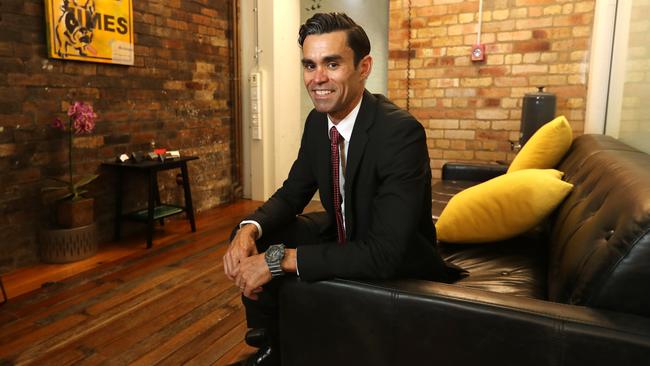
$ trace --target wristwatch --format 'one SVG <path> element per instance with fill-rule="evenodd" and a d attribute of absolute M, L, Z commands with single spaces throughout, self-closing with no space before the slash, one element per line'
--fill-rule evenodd
<path fill-rule="evenodd" d="M 270 270 L 272 277 L 273 278 L 284 275 L 284 272 L 281 268 L 281 262 L 285 255 L 285 244 L 276 244 L 269 247 L 265 253 L 264 257 L 267 264 Z"/>

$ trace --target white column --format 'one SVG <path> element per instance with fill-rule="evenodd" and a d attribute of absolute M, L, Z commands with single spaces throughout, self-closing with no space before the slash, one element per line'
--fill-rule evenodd
<path fill-rule="evenodd" d="M 607 105 L 607 100 L 610 77 L 611 55 L 613 44 L 613 39 L 616 9 L 616 0 L 598 0 L 596 4 L 594 22 L 591 43 L 588 91 L 586 106 L 585 124 L 584 133 L 604 134 Z"/>
<path fill-rule="evenodd" d="M 241 0 L 241 9 L 242 91 L 242 102 L 244 165 L 244 195 L 255 200 L 265 200 L 278 189 L 287 176 L 291 166 L 297 155 L 303 123 L 300 119 L 300 91 L 302 87 L 300 56 L 300 50 L 297 44 L 297 36 L 300 23 L 299 0 L 257 0 L 258 14 L 254 12 L 255 0 Z M 261 75 L 262 109 L 261 114 L 262 140 L 252 140 L 250 132 L 250 93 L 248 77 L 252 71 L 259 71 Z M 258 63 L 254 59 L 256 37 L 260 51 Z M 259 20 L 255 28 L 255 16 Z M 257 37 L 254 36 L 257 27 Z"/>

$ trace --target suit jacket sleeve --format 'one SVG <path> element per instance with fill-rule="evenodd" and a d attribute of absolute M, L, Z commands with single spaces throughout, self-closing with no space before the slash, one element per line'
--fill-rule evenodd
<path fill-rule="evenodd" d="M 310 201 L 314 195 L 317 189 L 317 184 L 310 160 L 309 152 L 307 147 L 308 141 L 308 128 L 314 123 L 310 123 L 311 118 L 308 117 L 305 126 L 297 159 L 294 162 L 287 178 L 280 189 L 279 189 L 259 208 L 251 215 L 244 220 L 254 220 L 260 224 L 264 232 L 273 231 L 279 227 L 288 223 L 298 214 L 302 212 L 304 208 Z"/>
<path fill-rule="evenodd" d="M 371 164 L 375 178 L 368 180 L 377 183 L 372 187 L 353 187 L 353 194 L 361 194 L 362 190 L 374 189 L 374 193 L 366 207 L 353 207 L 354 214 L 362 215 L 366 214 L 371 216 L 370 224 L 367 231 L 358 233 L 357 238 L 344 245 L 333 243 L 299 247 L 298 252 L 298 262 L 301 278 L 308 280 L 316 280 L 334 277 L 384 279 L 417 272 L 424 266 L 432 267 L 437 255 L 432 247 L 431 239 L 426 240 L 418 230 L 423 217 L 430 217 L 430 212 L 426 215 L 425 190 L 430 189 L 430 170 L 426 138 L 423 127 L 414 119 L 409 116 L 393 123 L 372 136 L 373 141 L 364 154 L 375 154 L 371 159 L 364 157 L 362 164 Z M 368 174 L 367 166 L 361 170 Z"/>

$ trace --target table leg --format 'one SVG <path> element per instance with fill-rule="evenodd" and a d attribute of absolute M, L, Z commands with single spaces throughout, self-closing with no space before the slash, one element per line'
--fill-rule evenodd
<path fill-rule="evenodd" d="M 160 207 L 161 203 L 159 188 L 158 183 L 157 174 L 158 173 L 154 174 L 154 186 L 153 184 L 155 195 L 156 205 Z M 159 222 L 163 227 L 164 225 L 164 218 L 160 218 L 159 221 Z"/>
<path fill-rule="evenodd" d="M 155 197 L 154 185 L 156 182 L 156 178 L 157 172 L 153 170 L 149 170 L 148 177 L 148 204 L 147 227 L 147 248 L 152 248 L 154 221 Z"/>
<path fill-rule="evenodd" d="M 122 210 L 123 178 L 123 174 L 121 169 L 117 169 L 117 176 L 116 199 L 116 209 L 114 229 L 114 240 L 121 240 L 121 230 Z"/>
<path fill-rule="evenodd" d="M 196 229 L 194 213 L 191 194 L 190 184 L 186 161 L 181 165 L 181 169 L 183 180 L 183 184 L 185 200 L 185 209 L 190 222 L 192 232 L 196 232 Z"/>
<path fill-rule="evenodd" d="M 6 303 L 8 299 L 7 296 L 5 288 L 2 280 L 2 276 L 0 274 L 0 288 L 3 296 L 3 300 L 0 304 L 2 304 Z"/>

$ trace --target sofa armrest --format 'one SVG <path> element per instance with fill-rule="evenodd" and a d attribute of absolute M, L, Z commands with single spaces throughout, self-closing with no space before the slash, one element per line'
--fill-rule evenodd
<path fill-rule="evenodd" d="M 442 174 L 441 178 L 444 180 L 453 180 L 466 181 L 483 182 L 506 173 L 508 166 L 506 165 L 480 164 L 447 163 L 446 163 L 442 166 Z"/>
<path fill-rule="evenodd" d="M 505 365 L 580 365 L 645 364 L 650 357 L 650 319 L 637 316 L 495 293 L 452 285 L 423 281 L 362 282 L 338 279 L 313 283 L 287 278 L 280 294 L 280 320 L 283 365 L 409 365 L 413 364 L 458 365 L 492 364 Z"/>

